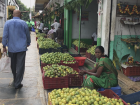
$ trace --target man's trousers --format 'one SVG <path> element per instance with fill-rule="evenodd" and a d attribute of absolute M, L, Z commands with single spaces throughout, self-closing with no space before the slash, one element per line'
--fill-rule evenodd
<path fill-rule="evenodd" d="M 13 75 L 14 82 L 14 86 L 17 87 L 20 85 L 23 79 L 23 77 L 25 69 L 25 61 L 26 51 L 24 51 L 22 52 L 14 53 L 10 52 L 8 53 L 10 58 L 11 58 L 11 67 Z"/>

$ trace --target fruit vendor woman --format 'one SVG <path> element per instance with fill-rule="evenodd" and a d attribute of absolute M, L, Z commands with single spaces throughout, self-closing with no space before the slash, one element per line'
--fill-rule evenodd
<path fill-rule="evenodd" d="M 83 70 L 79 73 L 82 75 L 86 74 L 85 77 L 85 79 L 82 85 L 85 87 L 91 88 L 90 89 L 103 87 L 104 88 L 109 88 L 114 87 L 118 85 L 118 81 L 117 77 L 118 75 L 117 71 L 114 66 L 113 62 L 107 57 L 105 57 L 104 52 L 104 48 L 102 46 L 98 46 L 97 48 L 96 46 L 95 53 L 96 58 L 98 58 L 98 63 L 97 61 L 96 66 L 93 70 L 89 70 L 87 71 Z"/>

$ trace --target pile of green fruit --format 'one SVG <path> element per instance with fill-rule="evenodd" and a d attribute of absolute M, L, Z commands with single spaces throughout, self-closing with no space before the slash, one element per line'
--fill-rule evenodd
<path fill-rule="evenodd" d="M 37 41 L 37 42 L 39 46 L 39 48 L 45 49 L 54 48 L 55 49 L 61 47 L 58 43 L 54 42 L 54 40 L 47 38 L 40 37 Z"/>
<path fill-rule="evenodd" d="M 43 67 L 43 69 L 45 72 L 45 77 L 56 78 L 60 77 L 64 77 L 70 74 L 78 74 L 78 72 L 74 70 L 73 69 L 73 68 L 66 66 L 55 64 L 52 65 L 48 66 L 50 65 Z"/>
<path fill-rule="evenodd" d="M 87 52 L 93 54 L 91 55 L 95 55 L 95 50 L 97 46 L 95 45 L 93 46 L 87 50 Z"/>
<path fill-rule="evenodd" d="M 38 29 L 35 29 L 36 34 L 40 33 L 38 31 Z"/>
<path fill-rule="evenodd" d="M 51 101 L 52 105 L 124 105 L 124 102 L 123 104 L 122 99 L 106 98 L 108 97 L 103 96 L 98 92 L 95 90 L 91 90 L 87 88 L 63 88 L 62 90 L 60 89 L 55 89 L 51 92 L 49 94 L 49 101 Z"/>
<path fill-rule="evenodd" d="M 61 53 L 60 52 L 52 53 L 54 52 L 50 53 L 46 53 L 42 55 L 41 56 L 41 60 L 43 63 L 50 64 L 56 64 L 60 63 L 61 59 Z"/>
<path fill-rule="evenodd" d="M 38 43 L 42 41 L 47 41 L 47 38 L 45 38 L 41 36 L 41 38 L 40 36 L 37 40 L 37 44 Z"/>
<path fill-rule="evenodd" d="M 47 35 L 44 33 L 39 33 L 35 36 L 37 37 L 41 37 L 42 36 L 43 37 Z"/>
<path fill-rule="evenodd" d="M 80 41 L 80 48 L 89 48 L 89 45 L 85 44 L 84 42 Z M 79 46 L 79 40 L 75 40 L 73 43 L 73 45 Z"/>
<path fill-rule="evenodd" d="M 77 62 L 73 60 L 75 60 L 70 54 L 66 53 L 57 52 L 53 53 L 54 52 L 50 53 L 46 53 L 42 55 L 41 56 L 41 60 L 43 63 L 52 64 L 56 64 L 61 62 L 62 61 L 64 62 L 62 63 L 69 64 L 73 64 Z"/>
<path fill-rule="evenodd" d="M 73 60 L 75 60 L 70 54 L 66 53 L 64 53 L 62 57 L 61 56 L 61 61 L 62 59 L 63 63 L 68 64 L 75 64 L 77 62 Z"/>

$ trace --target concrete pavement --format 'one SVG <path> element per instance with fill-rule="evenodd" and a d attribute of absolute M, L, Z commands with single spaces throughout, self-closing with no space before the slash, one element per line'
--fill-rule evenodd
<path fill-rule="evenodd" d="M 41 70 L 40 72 L 39 56 L 38 51 L 36 46 L 37 44 L 35 37 L 36 39 L 36 37 L 34 33 L 31 33 L 31 45 L 28 49 L 28 50 L 26 54 L 26 64 L 24 78 L 22 84 L 23 82 L 23 88 L 17 90 L 11 85 L 13 80 L 13 76 L 10 70 L 8 71 L 4 71 L 0 72 L 0 105 L 46 105 L 46 100 L 42 83 Z"/>

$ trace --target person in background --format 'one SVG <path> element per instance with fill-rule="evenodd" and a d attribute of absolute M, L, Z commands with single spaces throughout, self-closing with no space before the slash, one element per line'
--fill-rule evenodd
<path fill-rule="evenodd" d="M 48 30 L 48 28 L 46 27 L 44 27 L 44 32 L 47 36 Z"/>
<path fill-rule="evenodd" d="M 35 19 L 35 28 L 37 28 L 37 21 Z"/>
<path fill-rule="evenodd" d="M 33 20 L 32 23 L 31 22 L 33 29 L 35 25 L 35 24 Z"/>
<path fill-rule="evenodd" d="M 14 15 L 13 19 L 9 20 L 5 23 L 3 36 L 2 42 L 3 46 L 3 52 L 7 53 L 6 48 L 7 45 L 8 49 L 8 54 L 11 59 L 11 68 L 13 75 L 13 84 L 15 87 L 15 89 L 18 89 L 23 87 L 23 84 L 20 83 L 22 82 L 25 69 L 25 59 L 27 48 L 28 47 L 29 47 L 31 42 L 29 30 L 28 26 L 25 21 L 24 21 L 20 19 L 21 13 L 19 10 L 14 10 L 13 13 L 13 17 Z"/>
<path fill-rule="evenodd" d="M 86 74 L 85 79 L 82 85 L 84 87 L 90 88 L 91 89 L 103 87 L 101 88 L 109 88 L 114 87 L 118 85 L 118 73 L 115 67 L 114 66 L 113 62 L 108 57 L 104 55 L 104 48 L 102 46 L 98 46 L 97 48 L 96 46 L 95 53 L 96 58 L 98 58 L 98 62 L 96 63 L 96 67 L 94 69 L 86 71 L 87 70 L 81 70 L 80 73 L 82 75 Z"/>
<path fill-rule="evenodd" d="M 55 20 L 55 21 L 51 26 L 55 27 L 54 28 L 54 37 L 56 42 L 57 42 L 56 33 L 56 32 L 58 28 L 61 24 L 56 21 L 58 20 Z"/>
<path fill-rule="evenodd" d="M 47 37 L 53 39 L 54 39 L 54 26 L 51 26 L 51 30 L 49 30 Z"/>
<path fill-rule="evenodd" d="M 92 46 L 97 45 L 97 28 L 95 33 L 93 33 L 92 37 L 93 43 L 91 44 L 94 45 Z"/>
<path fill-rule="evenodd" d="M 31 25 L 30 20 L 26 22 L 28 26 L 30 32 L 31 30 Z"/>
<path fill-rule="evenodd" d="M 61 24 L 56 21 L 58 20 L 55 20 L 55 21 L 51 26 L 55 27 L 54 28 L 54 32 L 58 31 L 57 30 L 60 25 Z"/>
<path fill-rule="evenodd" d="M 57 42 L 61 45 L 63 45 L 64 35 L 64 31 L 61 27 L 60 25 L 56 32 L 56 34 Z"/>
<path fill-rule="evenodd" d="M 42 21 L 39 26 L 39 32 L 42 33 L 43 33 L 44 26 L 44 22 Z"/>

